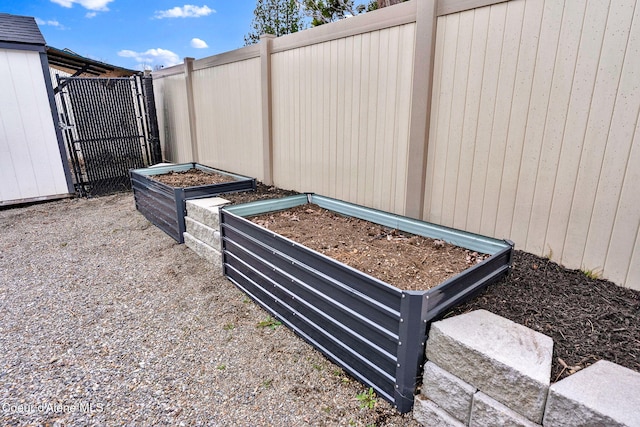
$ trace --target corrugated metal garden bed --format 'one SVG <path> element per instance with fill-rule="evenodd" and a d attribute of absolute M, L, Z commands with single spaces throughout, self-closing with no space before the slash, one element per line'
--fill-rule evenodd
<path fill-rule="evenodd" d="M 137 209 L 151 222 L 180 243 L 184 243 L 183 234 L 185 230 L 186 200 L 208 197 L 222 193 L 255 190 L 256 186 L 256 179 L 229 173 L 196 163 L 179 164 L 130 170 L 130 177 Z M 215 184 L 186 187 L 173 187 L 153 179 L 154 176 L 175 172 L 186 171 L 190 169 L 195 169 L 210 173 L 215 173 L 230 177 L 233 181 Z"/>
<path fill-rule="evenodd" d="M 396 405 L 402 413 L 412 409 L 414 392 L 420 375 L 428 324 L 449 309 L 464 301 L 506 273 L 510 268 L 513 250 L 512 243 L 436 225 L 312 194 L 226 207 L 221 210 L 221 223 L 225 275 L 271 313 L 356 378 L 375 389 L 378 394 Z M 490 255 L 488 258 L 426 291 L 409 291 L 400 289 L 346 265 L 249 221 L 247 217 L 283 210 L 310 203 L 340 214 L 358 218 L 408 233 L 442 240 L 460 247 Z"/>

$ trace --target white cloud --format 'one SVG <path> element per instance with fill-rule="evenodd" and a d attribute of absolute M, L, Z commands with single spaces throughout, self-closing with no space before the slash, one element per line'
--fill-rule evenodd
<path fill-rule="evenodd" d="M 204 48 L 208 48 L 208 46 L 206 42 L 205 41 L 198 38 L 193 38 L 190 43 L 191 47 L 200 49 Z"/>
<path fill-rule="evenodd" d="M 50 1 L 59 5 L 67 8 L 71 8 L 73 4 L 73 1 L 71 0 L 52 0 Z"/>
<path fill-rule="evenodd" d="M 36 23 L 40 26 L 46 26 L 44 25 L 55 27 L 62 30 L 68 29 L 67 28 L 56 20 L 44 20 L 39 18 L 35 18 Z"/>
<path fill-rule="evenodd" d="M 85 15 L 85 17 L 90 19 L 91 18 L 95 17 L 97 14 L 97 12 L 87 12 Z"/>
<path fill-rule="evenodd" d="M 137 52 L 130 50 L 122 50 L 118 52 L 119 56 L 127 58 L 133 58 L 145 69 L 151 69 L 157 66 L 168 67 L 182 63 L 179 56 L 175 53 L 169 50 L 159 48 L 155 49 L 150 49 L 144 52 Z"/>
<path fill-rule="evenodd" d="M 178 18 L 199 17 L 206 16 L 216 12 L 216 11 L 206 6 L 185 5 L 181 7 L 177 6 L 167 10 L 161 11 L 156 11 L 154 17 L 158 19 L 169 18 Z"/>
<path fill-rule="evenodd" d="M 55 3 L 63 7 L 70 8 L 75 4 L 77 4 L 89 10 L 96 11 L 109 11 L 107 5 L 114 0 L 51 0 L 51 2 Z"/>

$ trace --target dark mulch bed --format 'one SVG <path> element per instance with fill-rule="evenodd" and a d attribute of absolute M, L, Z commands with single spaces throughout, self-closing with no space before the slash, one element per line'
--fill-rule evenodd
<path fill-rule="evenodd" d="M 220 196 L 228 200 L 233 204 L 240 204 L 254 201 L 278 198 L 300 194 L 298 192 L 287 190 L 283 190 L 273 186 L 268 186 L 260 182 L 257 182 L 256 190 L 254 191 L 231 193 L 224 194 Z"/>
<path fill-rule="evenodd" d="M 447 316 L 459 314 L 478 309 L 485 309 L 549 336 L 554 340 L 553 363 L 551 381 L 555 382 L 582 368 L 604 359 L 640 372 L 640 292 L 618 286 L 609 281 L 589 278 L 582 271 L 566 269 L 553 262 L 522 251 L 515 251 L 513 269 L 508 276 L 490 287 L 473 300 L 453 310 Z"/>

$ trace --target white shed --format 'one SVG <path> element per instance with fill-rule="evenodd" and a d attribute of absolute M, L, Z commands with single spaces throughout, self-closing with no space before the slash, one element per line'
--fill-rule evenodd
<path fill-rule="evenodd" d="M 44 39 L 34 19 L 30 17 L 0 14 L 0 206 L 66 197 L 74 192 L 61 132 L 56 122 L 57 113 L 50 75 Z"/>

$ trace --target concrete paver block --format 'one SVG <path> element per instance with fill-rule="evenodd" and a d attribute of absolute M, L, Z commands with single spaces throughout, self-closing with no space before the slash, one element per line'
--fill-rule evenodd
<path fill-rule="evenodd" d="M 435 322 L 431 326 L 426 352 L 427 359 L 507 406 L 516 410 L 533 422 L 540 423 L 543 416 L 550 380 L 553 344 L 553 340 L 549 337 L 485 310 L 479 310 Z"/>
<path fill-rule="evenodd" d="M 219 229 L 219 208 L 231 202 L 220 197 L 211 197 L 207 198 L 186 200 L 186 204 L 187 216 L 212 228 Z"/>
<path fill-rule="evenodd" d="M 448 372 L 444 370 L 429 360 L 425 365 L 421 393 L 461 422 L 468 424 L 473 398 L 476 388 L 465 382 Z"/>
<path fill-rule="evenodd" d="M 223 269 L 222 256 L 221 252 L 197 239 L 188 233 L 183 233 L 185 244 L 188 247 L 201 257 L 212 263 L 215 272 L 220 276 L 224 275 Z"/>
<path fill-rule="evenodd" d="M 607 361 L 600 361 L 554 384 L 550 388 L 544 420 L 544 426 L 571 426 L 598 425 L 607 426 L 640 426 L 640 373 Z"/>
<path fill-rule="evenodd" d="M 535 427 L 540 425 L 529 420 L 522 415 L 514 411 L 510 408 L 481 392 L 477 392 L 474 396 L 471 412 L 469 426 L 472 427 L 485 427 L 489 426 L 504 427 Z"/>
<path fill-rule="evenodd" d="M 190 235 L 208 245 L 216 249 L 221 250 L 221 244 L 220 233 L 218 229 L 214 229 L 194 220 L 189 217 L 185 217 L 186 230 Z"/>
<path fill-rule="evenodd" d="M 415 396 L 413 414 L 414 418 L 417 422 L 426 427 L 464 427 L 465 425 L 453 417 L 444 410 L 428 399 L 420 395 Z"/>

